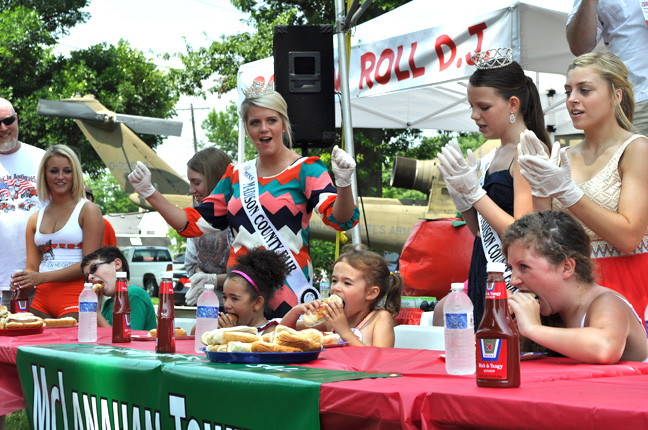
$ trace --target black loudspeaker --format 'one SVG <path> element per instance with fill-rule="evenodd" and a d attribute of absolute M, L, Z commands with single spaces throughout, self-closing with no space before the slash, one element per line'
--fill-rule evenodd
<path fill-rule="evenodd" d="M 332 25 L 319 25 L 315 26 L 274 26 L 274 71 L 275 89 L 283 96 L 287 103 L 289 116 L 296 146 L 304 148 L 311 147 L 329 147 L 336 138 L 335 126 L 334 71 L 333 39 L 334 29 Z"/>

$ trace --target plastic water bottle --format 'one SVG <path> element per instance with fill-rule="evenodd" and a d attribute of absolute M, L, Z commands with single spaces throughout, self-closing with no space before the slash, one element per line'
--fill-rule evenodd
<path fill-rule="evenodd" d="M 199 297 L 197 303 L 195 341 L 195 352 L 202 352 L 201 350 L 204 346 L 201 340 L 203 333 L 217 329 L 218 327 L 219 301 L 217 296 L 214 291 L 214 285 L 210 284 L 205 284 L 205 290 Z"/>
<path fill-rule="evenodd" d="M 445 364 L 447 374 L 462 375 L 474 374 L 476 370 L 475 339 L 473 311 L 473 305 L 470 299 L 464 291 L 464 283 L 451 283 L 451 291 L 444 306 L 444 325 L 445 353 L 446 357 Z"/>
<path fill-rule="evenodd" d="M 96 342 L 97 338 L 97 311 L 98 301 L 96 293 L 92 289 L 92 283 L 85 283 L 84 288 L 79 297 L 79 314 L 78 337 L 78 342 Z"/>
<path fill-rule="evenodd" d="M 327 277 L 327 273 L 323 273 L 319 286 L 320 292 L 320 298 L 323 300 L 330 297 L 330 283 Z"/>

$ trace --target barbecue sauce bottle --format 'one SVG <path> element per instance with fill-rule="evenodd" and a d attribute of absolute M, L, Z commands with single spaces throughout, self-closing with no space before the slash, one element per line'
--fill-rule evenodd
<path fill-rule="evenodd" d="M 112 343 L 120 343 L 131 342 L 130 302 L 129 302 L 126 272 L 116 272 L 116 290 L 114 296 L 112 334 Z"/>
<path fill-rule="evenodd" d="M 520 368 L 519 335 L 517 328 L 509 313 L 507 300 L 508 296 L 506 285 L 503 274 L 505 269 L 504 263 L 487 263 L 488 276 L 486 290 L 485 312 L 476 334 L 476 377 L 477 385 L 481 387 L 491 387 L 512 388 L 520 386 Z"/>
<path fill-rule="evenodd" d="M 159 292 L 159 300 L 157 314 L 156 346 L 155 351 L 158 353 L 171 353 L 175 352 L 175 320 L 173 288 L 172 277 L 172 272 L 163 272 Z"/>
<path fill-rule="evenodd" d="M 18 287 L 12 291 L 10 302 L 10 312 L 13 314 L 29 312 L 29 300 L 27 292 L 25 288 Z M 23 270 L 16 270 L 15 273 L 21 273 Z"/>

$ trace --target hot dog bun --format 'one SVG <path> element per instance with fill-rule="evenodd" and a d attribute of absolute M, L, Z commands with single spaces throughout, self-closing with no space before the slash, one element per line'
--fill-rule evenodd
<path fill-rule="evenodd" d="M 59 319 L 48 318 L 44 319 L 44 323 L 46 327 L 69 327 L 77 325 L 77 320 L 72 317 L 66 317 L 64 318 L 57 318 Z"/>
<path fill-rule="evenodd" d="M 253 342 L 260 339 L 258 335 L 258 331 L 255 327 L 243 326 L 237 326 L 235 327 L 221 328 L 206 332 L 202 335 L 201 340 L 204 345 L 225 344 L 229 341 L 244 341 Z M 236 335 L 245 335 L 245 334 L 254 336 L 254 338 L 248 337 L 241 337 Z M 225 340 L 225 333 L 235 334 L 232 336 L 228 335 L 227 340 Z"/>
<path fill-rule="evenodd" d="M 300 349 L 287 346 L 284 346 L 273 343 L 261 341 L 257 341 L 251 344 L 251 352 L 270 352 L 274 353 L 281 352 L 301 352 Z"/>
<path fill-rule="evenodd" d="M 280 333 L 275 335 L 274 343 L 278 345 L 290 347 L 295 348 L 301 351 L 318 351 L 322 349 L 322 343 L 314 341 L 309 334 L 302 336 L 298 335 L 296 336 L 284 331 Z"/>
<path fill-rule="evenodd" d="M 23 313 L 13 314 L 8 315 L 5 319 L 5 323 L 4 328 L 10 329 L 15 328 L 39 328 L 43 326 L 44 322 L 42 318 L 36 316 L 28 312 Z"/>
<path fill-rule="evenodd" d="M 186 330 L 179 327 L 176 327 L 175 330 L 175 336 L 186 336 L 187 334 Z M 150 330 L 148 335 L 151 337 L 156 337 L 157 333 L 157 330 L 155 329 L 151 329 L 153 330 Z"/>
<path fill-rule="evenodd" d="M 322 302 L 322 305 L 315 314 L 303 314 L 303 322 L 305 326 L 309 327 L 313 327 L 322 324 L 328 320 L 324 315 L 325 308 L 324 304 L 340 303 L 344 307 L 344 301 L 337 295 L 334 294 Z"/>

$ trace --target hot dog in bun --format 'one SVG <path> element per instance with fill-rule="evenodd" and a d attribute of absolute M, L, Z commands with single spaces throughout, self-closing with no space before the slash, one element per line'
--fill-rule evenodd
<path fill-rule="evenodd" d="M 324 305 L 327 304 L 339 303 L 340 305 L 344 306 L 344 301 L 337 295 L 334 294 L 322 302 L 322 305 L 315 314 L 304 314 L 303 319 L 304 325 L 308 327 L 313 327 L 322 324 L 328 320 L 324 315 L 325 309 Z"/>

